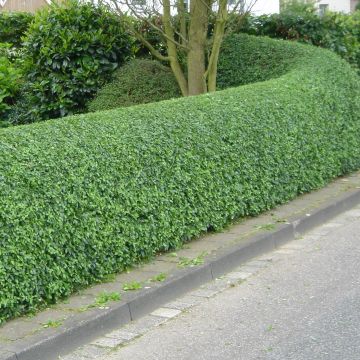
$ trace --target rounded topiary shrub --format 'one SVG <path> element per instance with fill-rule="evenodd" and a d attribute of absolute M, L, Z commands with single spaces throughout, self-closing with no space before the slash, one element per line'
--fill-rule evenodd
<path fill-rule="evenodd" d="M 26 83 L 24 91 L 27 99 L 20 102 L 29 106 L 20 106 L 20 110 L 11 120 L 16 123 L 24 123 L 63 116 L 82 111 L 86 103 L 109 78 L 114 70 L 130 56 L 131 52 L 132 40 L 125 30 L 117 16 L 104 7 L 88 2 L 69 0 L 58 5 L 54 5 L 37 13 L 27 33 L 24 46 Z"/>
<path fill-rule="evenodd" d="M 129 62 L 117 70 L 114 74 L 113 80 L 100 89 L 95 99 L 90 102 L 88 108 L 91 111 L 105 110 L 115 108 L 160 101 L 181 96 L 180 90 L 172 73 L 171 69 L 163 65 L 157 61 L 145 59 L 134 59 Z"/>

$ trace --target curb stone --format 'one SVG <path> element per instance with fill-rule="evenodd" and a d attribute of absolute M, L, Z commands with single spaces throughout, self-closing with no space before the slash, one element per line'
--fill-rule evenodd
<path fill-rule="evenodd" d="M 0 349 L 0 360 L 49 360 L 56 359 L 61 355 L 65 355 L 74 349 L 132 321 L 150 313 L 162 305 L 198 287 L 203 284 L 219 277 L 255 257 L 271 251 L 300 236 L 338 215 L 350 209 L 360 203 L 360 190 L 352 190 L 351 192 L 336 198 L 319 207 L 311 213 L 290 218 L 287 223 L 280 225 L 277 229 L 264 234 L 253 236 L 241 243 L 226 249 L 218 251 L 216 255 L 210 256 L 203 265 L 187 268 L 176 272 L 171 278 L 152 288 L 142 290 L 130 297 L 126 302 L 118 303 L 104 310 L 89 314 L 82 314 L 65 327 L 60 329 L 53 329 L 45 337 L 44 334 L 20 341 L 15 344 L 5 345 L 5 349 Z"/>

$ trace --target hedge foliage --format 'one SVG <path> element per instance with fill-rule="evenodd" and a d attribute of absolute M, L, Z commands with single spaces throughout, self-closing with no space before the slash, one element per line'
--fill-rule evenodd
<path fill-rule="evenodd" d="M 98 91 L 96 97 L 92 100 L 88 106 L 89 111 L 95 111 L 113 109 L 118 107 L 122 107 L 159 101 L 174 98 L 181 96 L 180 91 L 174 76 L 170 68 L 163 65 L 157 61 L 145 59 L 135 59 L 130 61 L 115 72 L 111 81 Z"/>
<path fill-rule="evenodd" d="M 21 39 L 22 37 L 28 29 L 29 26 L 34 17 L 34 15 L 30 13 L 22 12 L 0 12 L 0 43 L 9 43 L 16 47 L 21 45 L 22 41 Z"/>
<path fill-rule="evenodd" d="M 219 59 L 217 81 L 218 89 L 222 89 L 262 81 L 281 76 L 296 62 L 299 49 L 284 42 L 281 47 L 275 42 L 270 42 L 265 38 L 259 38 L 255 43 L 252 37 L 243 36 L 241 42 L 235 37 L 226 37 L 223 42 Z M 89 104 L 87 108 L 91 111 L 105 110 L 175 98 L 181 96 L 177 83 L 170 69 L 156 61 L 147 59 L 136 59 L 130 61 L 115 72 L 112 80 L 101 88 L 94 99 Z"/>
<path fill-rule="evenodd" d="M 252 37 L 242 35 L 240 43 L 237 36 L 230 37 L 225 38 L 222 44 L 218 65 L 217 84 L 218 89 L 224 89 L 230 87 L 263 81 L 278 77 L 286 73 L 298 60 L 299 52 L 302 50 L 293 46 L 287 42 L 283 42 L 281 47 L 278 42 L 269 42 L 267 38 L 259 37 L 256 42 Z"/>
<path fill-rule="evenodd" d="M 275 45 L 294 47 L 298 60 L 279 78 L 229 89 L 210 94 L 69 117 L 60 121 L 56 120 L 0 130 L 0 322 L 46 303 L 51 303 L 81 287 L 157 253 L 174 247 L 209 229 L 221 229 L 230 219 L 259 213 L 291 199 L 297 195 L 323 186 L 335 177 L 360 168 L 360 79 L 349 65 L 332 52 L 296 43 L 289 44 L 279 41 Z M 240 42 L 249 40 L 246 36 L 234 36 Z M 268 39 L 269 44 L 275 44 L 275 40 Z"/>
<path fill-rule="evenodd" d="M 89 2 L 74 0 L 67 0 L 47 7 L 36 13 L 35 18 L 26 34 L 24 45 L 24 63 L 25 83 L 23 91 L 24 96 L 11 118 L 13 123 L 18 124 L 59 117 L 79 112 L 85 108 L 85 104 L 110 77 L 114 70 L 126 60 L 131 54 L 132 39 L 124 28 L 118 17 L 106 7 Z"/>

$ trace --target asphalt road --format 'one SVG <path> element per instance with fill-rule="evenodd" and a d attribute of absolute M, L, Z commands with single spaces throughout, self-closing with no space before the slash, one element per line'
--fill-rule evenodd
<path fill-rule="evenodd" d="M 260 270 L 242 283 L 204 301 L 164 324 L 153 329 L 144 335 L 121 347 L 105 357 L 106 360 L 192 360 L 211 359 L 230 360 L 239 359 L 250 360 L 255 359 L 300 360 L 360 360 L 360 206 L 358 208 L 344 214 L 310 233 L 305 237 L 291 243 L 279 251 L 267 255 L 270 265 Z"/>

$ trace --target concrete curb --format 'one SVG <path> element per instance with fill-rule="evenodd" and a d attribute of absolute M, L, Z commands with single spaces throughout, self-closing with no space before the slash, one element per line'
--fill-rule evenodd
<path fill-rule="evenodd" d="M 86 343 L 147 314 L 164 304 L 171 301 L 187 292 L 228 272 L 254 257 L 273 250 L 320 225 L 343 212 L 348 210 L 360 203 L 360 190 L 354 190 L 349 193 L 335 198 L 316 209 L 313 213 L 291 218 L 287 224 L 282 225 L 277 229 L 268 233 L 251 237 L 240 244 L 219 252 L 208 259 L 204 265 L 185 269 L 178 271 L 168 280 L 150 289 L 144 289 L 130 297 L 124 302 L 115 305 L 108 309 L 89 314 L 85 313 L 73 320 L 71 324 L 64 328 L 54 330 L 46 336 L 42 335 L 37 338 L 32 337 L 16 344 L 10 345 L 0 352 L 0 360 L 46 360 L 55 359 Z"/>

